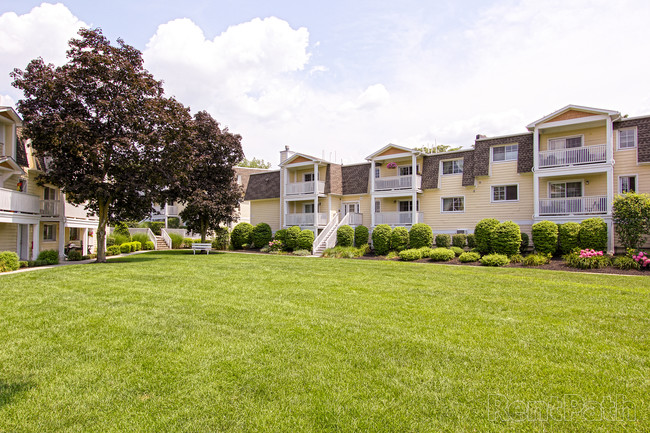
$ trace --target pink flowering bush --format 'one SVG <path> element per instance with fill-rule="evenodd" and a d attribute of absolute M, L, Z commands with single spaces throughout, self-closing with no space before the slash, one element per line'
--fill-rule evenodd
<path fill-rule="evenodd" d="M 603 251 L 597 251 L 593 249 L 586 249 L 578 250 L 576 249 L 571 253 L 564 256 L 564 259 L 567 266 L 583 269 L 596 269 L 605 267 L 611 264 L 611 258 L 603 253 Z"/>
<path fill-rule="evenodd" d="M 279 240 L 274 240 L 269 242 L 269 251 L 281 251 L 283 248 L 283 243 L 282 241 L 278 239 Z"/>
<path fill-rule="evenodd" d="M 650 268 L 650 257 L 649 257 L 643 252 L 639 252 L 638 254 L 634 254 L 632 255 L 632 259 L 636 261 L 642 269 L 646 269 Z"/>

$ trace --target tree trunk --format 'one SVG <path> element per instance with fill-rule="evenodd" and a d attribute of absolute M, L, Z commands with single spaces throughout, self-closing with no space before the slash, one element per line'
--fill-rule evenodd
<path fill-rule="evenodd" d="M 201 239 L 201 243 L 205 243 L 205 241 L 207 234 L 207 224 L 205 220 L 203 219 L 201 219 L 200 225 Z"/>
<path fill-rule="evenodd" d="M 106 230 L 108 210 L 108 203 L 100 201 L 99 204 L 99 220 L 97 234 L 97 258 L 96 262 L 101 263 L 106 263 Z"/>

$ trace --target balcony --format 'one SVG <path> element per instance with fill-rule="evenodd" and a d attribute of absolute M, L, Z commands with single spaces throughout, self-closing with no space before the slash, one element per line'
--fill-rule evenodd
<path fill-rule="evenodd" d="M 314 213 L 290 213 L 285 215 L 285 226 L 314 226 Z M 318 225 L 321 226 L 327 225 L 328 220 L 327 213 L 318 213 Z"/>
<path fill-rule="evenodd" d="M 84 205 L 76 205 L 66 202 L 65 205 L 65 214 L 66 218 L 71 218 L 85 220 L 98 220 L 98 217 L 89 215 L 88 211 L 85 210 Z"/>
<path fill-rule="evenodd" d="M 38 215 L 39 213 L 39 197 L 33 195 L 7 189 L 3 188 L 0 188 L 0 211 L 6 212 L 31 214 Z"/>
<path fill-rule="evenodd" d="M 412 181 L 412 176 L 408 175 L 409 176 L 395 176 L 376 178 L 374 180 L 374 190 L 377 191 L 405 190 L 413 188 Z M 421 175 L 416 175 L 416 189 L 421 189 Z"/>
<path fill-rule="evenodd" d="M 362 225 L 363 223 L 363 214 L 359 213 L 350 213 L 347 215 L 350 215 L 348 223 L 349 225 L 354 226 Z"/>
<path fill-rule="evenodd" d="M 375 225 L 386 224 L 392 226 L 408 226 L 413 224 L 413 213 L 409 211 L 410 212 L 383 212 L 375 213 Z M 423 212 L 417 212 L 417 217 L 419 222 L 423 221 Z"/>
<path fill-rule="evenodd" d="M 40 200 L 40 212 L 42 216 L 49 217 L 58 217 L 60 214 L 60 200 Z"/>
<path fill-rule="evenodd" d="M 306 182 L 297 182 L 287 183 L 285 191 L 285 195 L 305 195 L 314 194 L 314 181 L 308 181 Z M 318 187 L 318 194 L 324 194 L 325 186 L 325 181 L 317 181 Z"/>
<path fill-rule="evenodd" d="M 538 163 L 540 168 L 560 167 L 587 164 L 600 163 L 606 162 L 606 144 L 596 145 L 554 150 L 540 151 Z"/>
<path fill-rule="evenodd" d="M 539 215 L 543 216 L 560 215 L 578 215 L 601 214 L 607 214 L 608 210 L 608 203 L 607 196 L 590 196 L 588 197 L 556 198 L 540 199 L 539 204 Z"/>

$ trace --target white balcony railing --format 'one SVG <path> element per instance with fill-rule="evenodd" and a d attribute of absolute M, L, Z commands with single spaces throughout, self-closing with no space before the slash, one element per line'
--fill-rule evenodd
<path fill-rule="evenodd" d="M 285 215 L 285 225 L 290 226 L 314 226 L 314 213 L 290 213 Z M 318 213 L 318 224 L 319 226 L 327 224 L 328 220 L 326 213 Z"/>
<path fill-rule="evenodd" d="M 348 224 L 352 226 L 356 226 L 364 224 L 363 223 L 363 214 L 359 213 L 348 213 L 349 217 Z"/>
<path fill-rule="evenodd" d="M 412 176 L 395 176 L 376 178 L 374 180 L 375 191 L 395 190 L 412 189 Z M 421 176 L 417 174 L 416 179 L 416 189 L 421 189 Z"/>
<path fill-rule="evenodd" d="M 539 167 L 544 168 L 575 165 L 606 162 L 606 144 L 594 145 L 574 148 L 542 151 L 539 152 Z"/>
<path fill-rule="evenodd" d="M 285 194 L 287 195 L 314 194 L 314 181 L 309 181 L 307 182 L 295 182 L 287 184 Z M 318 194 L 324 194 L 325 186 L 325 181 L 318 181 Z"/>
<path fill-rule="evenodd" d="M 91 219 L 96 220 L 99 218 L 96 216 L 89 216 L 87 211 L 85 210 L 83 205 L 75 205 L 65 202 L 65 216 L 69 218 L 86 219 Z"/>
<path fill-rule="evenodd" d="M 34 195 L 24 193 L 3 188 L 0 188 L 0 211 L 15 212 L 31 214 L 39 214 L 39 197 Z"/>
<path fill-rule="evenodd" d="M 40 211 L 41 215 L 49 217 L 55 217 L 60 216 L 60 200 L 40 200 Z"/>
<path fill-rule="evenodd" d="M 539 204 L 539 215 L 560 215 L 605 214 L 608 212 L 608 203 L 607 196 L 588 196 L 589 197 L 554 198 L 540 199 Z"/>
<path fill-rule="evenodd" d="M 375 225 L 383 224 L 387 224 L 393 226 L 404 226 L 413 224 L 412 218 L 413 216 L 412 212 L 383 212 L 375 213 Z M 423 221 L 423 213 L 418 211 L 417 216 L 419 222 Z"/>

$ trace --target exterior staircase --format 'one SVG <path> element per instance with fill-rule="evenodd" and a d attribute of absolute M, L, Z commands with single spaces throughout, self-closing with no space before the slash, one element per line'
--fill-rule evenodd
<path fill-rule="evenodd" d="M 334 247 L 336 243 L 336 235 L 338 228 L 348 223 L 350 218 L 350 214 L 346 214 L 339 223 L 338 218 L 338 213 L 323 230 L 314 242 L 313 253 L 314 256 L 322 257 L 323 253 L 326 249 Z"/>
<path fill-rule="evenodd" d="M 155 236 L 156 240 L 156 250 L 169 250 L 169 248 L 167 244 L 165 242 L 162 236 Z"/>

